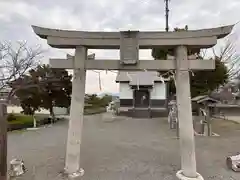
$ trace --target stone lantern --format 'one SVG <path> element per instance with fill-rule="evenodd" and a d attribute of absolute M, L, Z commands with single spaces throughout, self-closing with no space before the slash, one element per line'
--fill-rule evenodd
<path fill-rule="evenodd" d="M 227 157 L 226 162 L 228 168 L 231 169 L 236 172 L 240 172 L 240 153 L 236 154 L 238 155 L 232 156 Z"/>
<path fill-rule="evenodd" d="M 10 161 L 10 176 L 12 177 L 16 177 L 21 175 L 25 173 L 26 171 L 24 164 L 25 163 L 21 160 L 17 159 L 12 159 L 14 160 Z"/>

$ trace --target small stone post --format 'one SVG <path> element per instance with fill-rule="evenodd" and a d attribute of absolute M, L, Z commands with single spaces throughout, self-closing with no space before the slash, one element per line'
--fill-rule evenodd
<path fill-rule="evenodd" d="M 199 109 L 199 113 L 198 117 L 200 125 L 199 124 L 199 129 L 197 129 L 199 134 L 204 135 L 205 133 L 205 117 L 201 108 L 200 106 Z"/>
<path fill-rule="evenodd" d="M 207 120 L 207 132 L 208 136 L 212 136 L 212 132 L 211 117 L 211 112 L 210 107 L 206 104 L 205 106 L 207 117 L 206 116 Z"/>
<path fill-rule="evenodd" d="M 1 101 L 3 102 L 0 102 L 0 180 L 7 180 L 7 118 L 6 120 L 7 113 L 6 102 Z"/>
<path fill-rule="evenodd" d="M 176 125 L 176 133 L 178 139 L 179 137 L 179 122 L 177 120 Z"/>
<path fill-rule="evenodd" d="M 193 123 L 192 112 L 190 85 L 188 63 L 187 47 L 183 46 L 179 46 L 175 49 L 176 63 L 176 85 L 177 103 L 178 111 L 179 133 L 180 138 L 181 160 L 181 164 L 182 170 L 178 171 L 176 175 L 180 180 L 187 180 L 191 178 L 191 180 L 203 180 L 200 174 L 197 173 L 196 169 L 195 148 Z"/>
<path fill-rule="evenodd" d="M 78 176 L 82 176 L 84 172 L 80 167 L 80 150 L 82 131 L 84 112 L 84 105 L 85 87 L 86 71 L 84 65 L 85 67 L 85 60 L 87 57 L 87 49 L 84 47 L 77 47 L 76 49 L 74 61 L 74 75 L 72 85 L 72 93 L 70 113 L 69 126 L 68 132 L 67 147 L 66 153 L 65 170 L 66 174 L 69 176 L 73 177 Z"/>

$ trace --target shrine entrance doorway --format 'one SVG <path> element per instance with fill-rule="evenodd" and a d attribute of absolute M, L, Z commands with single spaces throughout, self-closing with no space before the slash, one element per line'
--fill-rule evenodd
<path fill-rule="evenodd" d="M 148 90 L 146 89 L 141 89 L 137 90 L 134 90 L 134 108 L 148 108 L 150 104 L 150 94 Z"/>

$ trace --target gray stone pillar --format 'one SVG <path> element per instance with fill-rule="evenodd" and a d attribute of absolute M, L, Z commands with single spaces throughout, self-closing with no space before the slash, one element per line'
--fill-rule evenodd
<path fill-rule="evenodd" d="M 86 71 L 84 67 L 86 58 L 87 58 L 87 49 L 84 47 L 77 47 L 75 53 L 74 64 L 75 68 L 74 69 L 74 73 L 72 85 L 72 94 L 70 111 L 70 115 L 68 133 L 67 146 L 66 153 L 65 168 L 65 172 L 70 176 L 79 176 L 83 175 L 84 170 L 80 168 L 80 150 L 82 131 L 84 112 L 84 105 L 85 87 Z"/>
<path fill-rule="evenodd" d="M 209 106 L 207 105 L 209 104 L 205 104 L 205 108 L 207 116 L 206 118 L 207 122 L 207 132 L 208 136 L 212 136 L 212 130 L 211 115 L 211 111 Z"/>
<path fill-rule="evenodd" d="M 181 157 L 181 166 L 182 170 L 178 171 L 176 175 L 181 180 L 189 180 L 187 179 L 196 180 L 202 180 L 201 175 L 196 172 L 195 146 L 194 137 L 193 121 L 192 114 L 191 96 L 190 89 L 190 82 L 189 77 L 188 64 L 187 47 L 183 46 L 178 46 L 175 51 L 176 61 L 176 87 L 177 99 L 178 115 L 180 143 Z"/>

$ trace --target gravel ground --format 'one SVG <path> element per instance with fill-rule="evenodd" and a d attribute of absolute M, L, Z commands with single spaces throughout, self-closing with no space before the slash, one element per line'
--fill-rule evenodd
<path fill-rule="evenodd" d="M 180 164 L 179 143 L 175 136 L 175 132 L 168 129 L 167 119 L 134 119 L 123 117 L 118 117 L 114 119 L 106 113 L 100 115 L 86 116 L 84 122 L 83 139 L 81 151 L 81 165 L 85 171 L 85 175 L 78 179 L 85 180 L 176 180 L 175 174 L 180 168 Z M 63 179 L 59 174 L 64 167 L 64 160 L 67 129 L 67 121 L 59 122 L 52 127 L 44 128 L 34 131 L 10 132 L 8 138 L 8 156 L 9 161 L 13 158 L 20 158 L 24 160 L 27 169 L 27 173 L 16 179 L 23 180 L 54 180 Z M 220 120 L 214 123 L 214 129 L 221 137 L 196 137 L 197 170 L 207 180 L 240 180 L 240 174 L 231 171 L 226 168 L 225 162 L 226 156 L 233 154 L 240 151 L 240 145 L 239 141 L 240 131 L 240 126 L 231 122 L 224 122 Z"/>

